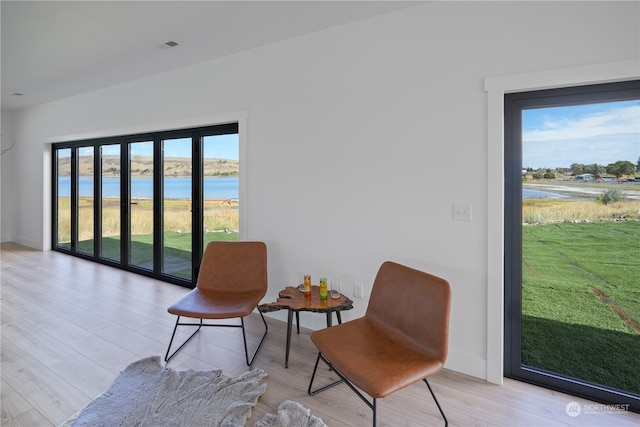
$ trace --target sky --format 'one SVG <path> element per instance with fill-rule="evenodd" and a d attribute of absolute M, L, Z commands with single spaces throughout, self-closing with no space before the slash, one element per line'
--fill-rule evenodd
<path fill-rule="evenodd" d="M 231 134 L 227 135 L 222 135 L 208 136 L 204 138 L 204 158 L 216 158 L 234 160 L 239 160 L 239 141 L 238 134 Z M 182 138 L 165 140 L 163 147 L 165 157 L 191 157 L 191 138 Z M 132 143 L 130 154 L 134 155 L 153 156 L 153 146 L 152 142 Z M 108 155 L 116 155 L 120 154 L 120 144 L 102 146 L 101 154 Z M 80 150 L 80 156 L 93 156 L 93 148 L 83 147 Z M 70 157 L 70 149 L 62 152 L 60 157 Z"/>
<path fill-rule="evenodd" d="M 238 134 L 231 134 L 229 135 L 224 135 L 208 136 L 204 138 L 204 158 L 215 158 L 239 160 L 239 145 Z M 180 139 L 173 139 L 165 140 L 163 144 L 164 154 L 165 157 L 191 157 L 191 138 L 182 138 Z M 131 146 L 131 155 L 139 155 L 152 156 L 152 143 L 136 143 Z"/>
<path fill-rule="evenodd" d="M 544 108 L 528 109 L 522 111 L 523 167 L 542 168 L 568 167 L 574 163 L 607 165 L 622 160 L 637 164 L 640 154 L 640 100 L 627 101 Z"/>

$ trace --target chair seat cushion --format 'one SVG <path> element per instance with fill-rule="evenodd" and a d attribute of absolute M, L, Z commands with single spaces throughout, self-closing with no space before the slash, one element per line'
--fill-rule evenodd
<path fill-rule="evenodd" d="M 325 358 L 354 385 L 374 398 L 383 398 L 396 391 L 436 374 L 442 369 L 444 362 L 436 359 L 410 344 L 399 335 L 363 317 L 337 326 L 313 332 L 310 338 Z"/>
<path fill-rule="evenodd" d="M 247 316 L 253 311 L 264 296 L 265 290 L 260 290 L 240 292 L 232 292 L 203 291 L 197 288 L 189 293 L 179 301 L 168 308 L 168 312 L 175 315 L 194 318 L 211 319 L 222 319 Z"/>

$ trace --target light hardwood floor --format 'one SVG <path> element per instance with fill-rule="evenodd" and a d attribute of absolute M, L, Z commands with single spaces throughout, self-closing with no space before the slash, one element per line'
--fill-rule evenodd
<path fill-rule="evenodd" d="M 57 426 L 109 387 L 119 372 L 131 362 L 150 355 L 164 355 L 175 319 L 165 309 L 186 293 L 186 289 L 58 253 L 34 251 L 11 243 L 1 245 L 1 426 Z M 452 371 L 444 370 L 430 381 L 452 426 L 640 426 L 640 415 L 632 413 L 606 413 L 600 410 L 570 418 L 566 412 L 566 405 L 574 400 L 584 407 L 592 402 L 507 379 L 501 387 Z M 252 426 L 267 413 L 273 413 L 280 402 L 289 399 L 300 402 L 331 426 L 367 426 L 371 424 L 371 411 L 345 386 L 338 386 L 311 398 L 306 392 L 316 354 L 307 329 L 302 328 L 300 335 L 293 334 L 289 369 L 284 369 L 285 322 L 269 318 L 269 334 L 253 365 L 267 371 L 267 391 L 260 399 L 247 426 Z M 167 365 L 175 369 L 220 369 L 229 374 L 236 375 L 246 371 L 240 330 L 225 328 L 210 328 L 204 330 Z M 442 425 L 442 421 L 424 383 L 415 385 L 378 402 L 379 426 L 411 426 Z M 259 315 L 253 314 L 248 327 L 259 333 Z M 323 369 L 322 376 L 327 378 L 333 374 Z"/>

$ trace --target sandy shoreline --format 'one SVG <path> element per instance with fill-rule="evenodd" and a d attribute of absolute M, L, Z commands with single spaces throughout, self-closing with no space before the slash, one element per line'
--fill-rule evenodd
<path fill-rule="evenodd" d="M 592 183 L 587 184 L 570 182 L 564 183 L 559 182 L 555 183 L 523 183 L 523 189 L 540 191 L 558 194 L 564 196 L 561 200 L 594 200 L 607 189 L 613 188 L 617 185 L 603 185 Z M 640 200 L 640 183 L 626 183 L 620 185 L 620 191 L 627 199 Z M 543 196 L 539 197 L 531 197 L 533 198 L 552 198 L 552 196 L 546 197 Z"/>

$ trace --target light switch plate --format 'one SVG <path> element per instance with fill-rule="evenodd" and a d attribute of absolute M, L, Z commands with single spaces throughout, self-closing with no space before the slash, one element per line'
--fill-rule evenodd
<path fill-rule="evenodd" d="M 471 221 L 472 217 L 472 206 L 469 204 L 453 204 L 453 220 L 458 221 Z"/>

